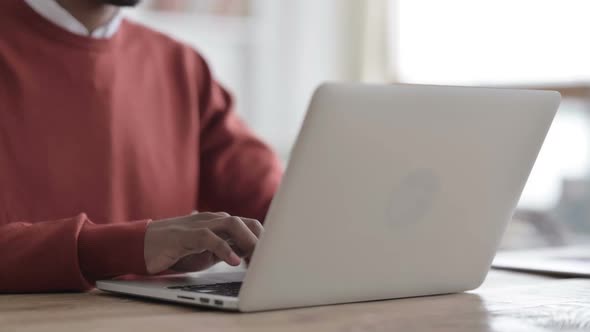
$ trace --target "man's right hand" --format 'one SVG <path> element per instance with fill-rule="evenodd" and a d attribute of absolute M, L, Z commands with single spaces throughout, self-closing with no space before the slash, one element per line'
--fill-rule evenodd
<path fill-rule="evenodd" d="M 263 230 L 261 223 L 253 219 L 234 217 L 226 213 L 198 213 L 189 216 L 164 220 L 154 221 L 149 224 L 145 235 L 144 256 L 148 273 L 155 274 L 168 270 L 172 270 L 180 272 L 194 272 L 206 269 L 221 261 L 225 261 L 229 265 L 236 266 L 241 263 L 241 259 L 250 257 Z"/>

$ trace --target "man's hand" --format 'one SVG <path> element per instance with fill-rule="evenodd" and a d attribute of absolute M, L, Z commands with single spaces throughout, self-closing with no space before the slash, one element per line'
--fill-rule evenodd
<path fill-rule="evenodd" d="M 241 263 L 241 258 L 249 258 L 252 253 L 263 230 L 261 223 L 256 220 L 231 216 L 226 213 L 199 213 L 184 217 L 155 221 L 151 222 L 146 230 L 144 255 L 147 271 L 151 274 L 156 274 L 171 269 L 180 272 L 192 272 L 204 270 L 223 260 L 234 267 Z"/>

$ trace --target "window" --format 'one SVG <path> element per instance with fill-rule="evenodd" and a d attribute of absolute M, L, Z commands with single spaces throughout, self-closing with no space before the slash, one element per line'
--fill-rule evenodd
<path fill-rule="evenodd" d="M 587 41 L 587 35 L 590 30 L 590 2 L 583 0 L 558 1 L 554 0 L 487 0 L 481 1 L 459 0 L 432 1 L 427 0 L 397 0 L 392 7 L 392 19 L 398 31 L 392 35 L 392 44 L 397 45 L 397 52 L 392 54 L 399 80 L 409 82 L 467 84 L 490 84 L 554 82 L 590 80 L 590 45 Z"/>
<path fill-rule="evenodd" d="M 582 0 L 561 1 L 549 0 L 506 0 L 482 1 L 460 0 L 433 1 L 427 0 L 391 0 L 390 19 L 392 28 L 390 32 L 392 77 L 401 82 L 438 84 L 514 86 L 525 87 L 551 87 L 562 90 L 565 98 L 532 173 L 519 205 L 520 211 L 516 216 L 529 224 L 532 233 L 543 233 L 539 224 L 544 220 L 569 230 L 555 230 L 570 239 L 581 230 L 590 233 L 590 199 L 589 173 L 590 169 L 590 93 L 571 96 L 567 91 L 590 91 L 590 46 L 587 37 L 590 26 L 590 2 Z M 537 245 L 521 237 L 509 246 L 526 242 L 531 245 Z M 556 244 L 555 237 L 544 244 Z M 551 234 L 539 234 L 549 238 Z"/>

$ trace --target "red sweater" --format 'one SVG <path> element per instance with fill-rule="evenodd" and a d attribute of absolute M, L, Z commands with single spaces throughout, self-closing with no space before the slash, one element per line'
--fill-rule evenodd
<path fill-rule="evenodd" d="M 145 230 L 148 220 L 184 215 L 194 211 L 226 211 L 231 214 L 263 219 L 281 177 L 279 162 L 271 150 L 251 133 L 232 110 L 231 97 L 214 79 L 203 58 L 189 47 L 139 25 L 124 20 L 116 36 L 106 40 L 91 39 L 71 34 L 40 17 L 21 0 L 1 0 L 0 8 L 0 292 L 38 292 L 88 289 L 96 279 L 126 274 L 146 274 L 143 252 Z"/>

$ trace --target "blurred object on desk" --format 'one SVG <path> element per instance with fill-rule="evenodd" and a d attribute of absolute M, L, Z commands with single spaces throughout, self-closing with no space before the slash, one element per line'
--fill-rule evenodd
<path fill-rule="evenodd" d="M 500 249 L 503 250 L 510 250 L 534 248 L 560 246 L 566 245 L 569 241 L 567 228 L 563 223 L 553 217 L 551 213 L 537 210 L 519 209 L 515 213 L 513 219 L 509 224 Z"/>
<path fill-rule="evenodd" d="M 590 180 L 586 178 L 581 179 L 563 179 L 562 193 L 559 201 L 555 209 L 555 213 L 556 217 L 565 222 L 575 234 L 580 233 L 585 233 L 590 234 Z"/>

